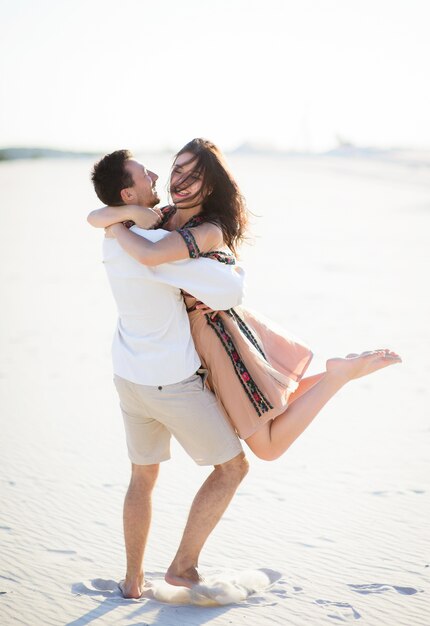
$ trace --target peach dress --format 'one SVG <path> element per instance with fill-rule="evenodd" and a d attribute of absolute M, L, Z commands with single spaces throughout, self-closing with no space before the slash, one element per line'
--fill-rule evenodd
<path fill-rule="evenodd" d="M 207 372 L 206 385 L 214 392 L 221 407 L 240 437 L 245 439 L 254 433 L 267 422 L 275 418 L 286 410 L 290 395 L 295 391 L 313 356 L 309 348 L 300 341 L 291 337 L 274 323 L 242 306 L 210 315 L 204 315 L 195 308 L 197 300 L 189 294 L 184 294 L 193 339 L 203 367 Z M 219 251 L 201 253 L 190 229 L 204 222 L 203 217 L 195 216 L 178 231 L 185 240 L 191 258 L 205 257 L 229 264 L 235 264 L 235 257 L 231 252 Z"/>

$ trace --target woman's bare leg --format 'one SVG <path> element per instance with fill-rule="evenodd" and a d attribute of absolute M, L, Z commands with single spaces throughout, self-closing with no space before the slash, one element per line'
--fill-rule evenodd
<path fill-rule="evenodd" d="M 396 353 L 386 350 L 379 350 L 358 355 L 350 355 L 344 359 L 338 358 L 328 360 L 326 373 L 281 414 L 258 431 L 246 439 L 246 443 L 259 458 L 266 460 L 274 460 L 283 454 L 291 445 L 305 430 L 328 401 L 349 381 L 372 373 L 389 365 L 402 362 L 400 358 Z"/>
<path fill-rule="evenodd" d="M 323 372 L 309 377 L 303 378 L 300 382 L 298 387 L 295 392 L 290 395 L 288 402 L 289 406 L 323 378 L 327 372 Z"/>

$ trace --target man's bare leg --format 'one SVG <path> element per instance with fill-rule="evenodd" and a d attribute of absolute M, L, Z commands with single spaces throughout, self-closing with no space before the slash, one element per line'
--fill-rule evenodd
<path fill-rule="evenodd" d="M 124 532 L 127 562 L 126 579 L 120 583 L 120 588 L 125 598 L 139 598 L 142 594 L 144 583 L 143 558 L 151 521 L 152 509 L 152 494 L 159 472 L 159 465 L 138 465 L 132 464 L 132 475 L 125 499 L 123 512 Z"/>
<path fill-rule="evenodd" d="M 248 463 L 243 453 L 223 464 L 216 465 L 213 471 L 206 480 L 194 498 L 180 545 L 176 554 L 165 576 L 165 580 L 172 585 L 191 587 L 201 580 L 197 571 L 199 555 L 208 537 L 219 521 L 248 470 Z"/>
<path fill-rule="evenodd" d="M 340 358 L 327 360 L 327 371 L 319 381 L 290 405 L 285 412 L 266 424 L 258 431 L 246 439 L 246 443 L 259 458 L 270 461 L 279 458 L 305 430 L 328 401 L 349 381 L 372 373 L 380 369 L 402 361 L 396 353 L 386 350 L 379 350 L 358 355 L 348 355 L 346 359 Z"/>

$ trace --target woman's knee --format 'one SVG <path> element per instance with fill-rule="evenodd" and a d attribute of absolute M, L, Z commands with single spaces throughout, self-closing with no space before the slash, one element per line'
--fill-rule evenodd
<path fill-rule="evenodd" d="M 266 423 L 262 428 L 245 440 L 247 444 L 254 454 L 260 459 L 266 461 L 273 461 L 279 458 L 287 448 L 281 449 L 272 438 L 271 431 L 271 423 Z"/>
<path fill-rule="evenodd" d="M 270 441 L 264 442 L 266 443 L 258 442 L 253 442 L 247 442 L 254 455 L 260 459 L 266 461 L 273 461 L 278 459 L 286 450 L 285 448 L 281 450 Z"/>
<path fill-rule="evenodd" d="M 269 448 L 270 449 L 254 450 L 253 449 L 254 454 L 260 459 L 266 461 L 272 461 L 276 460 L 280 457 L 282 453 L 271 449 Z"/>

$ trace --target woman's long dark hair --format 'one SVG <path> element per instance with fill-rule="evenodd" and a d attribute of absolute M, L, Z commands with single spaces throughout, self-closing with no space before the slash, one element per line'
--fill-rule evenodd
<path fill-rule="evenodd" d="M 203 195 L 201 216 L 207 221 L 217 224 L 222 229 L 225 243 L 233 252 L 237 253 L 237 246 L 243 241 L 248 220 L 248 216 L 244 198 L 241 194 L 238 185 L 229 171 L 221 151 L 210 141 L 197 137 L 185 145 L 177 154 L 175 158 L 185 153 L 191 153 L 194 158 L 189 161 L 193 166 L 192 171 L 187 173 L 186 177 L 180 180 L 176 187 L 178 190 L 186 188 L 197 174 L 201 178 Z"/>

